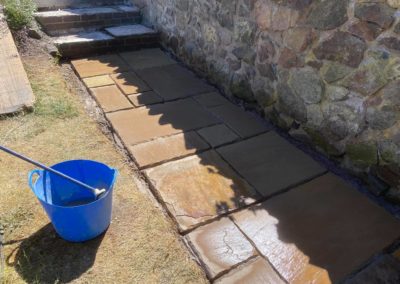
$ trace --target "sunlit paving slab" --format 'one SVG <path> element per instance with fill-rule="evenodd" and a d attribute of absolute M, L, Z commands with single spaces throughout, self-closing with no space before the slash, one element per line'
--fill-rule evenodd
<path fill-rule="evenodd" d="M 156 48 L 150 49 L 143 49 L 138 51 L 126 52 L 120 54 L 123 59 L 135 70 L 154 67 L 167 65 L 176 64 L 176 62 L 160 49 Z"/>
<path fill-rule="evenodd" d="M 219 123 L 218 119 L 211 115 L 194 101 L 190 99 L 181 100 L 164 104 L 160 104 L 138 108 L 126 111 L 122 111 L 109 114 L 107 116 L 116 132 L 118 133 L 126 145 L 132 145 L 151 140 L 156 138 L 170 135 L 205 127 Z"/>
<path fill-rule="evenodd" d="M 187 237 L 191 245 L 201 259 L 206 268 L 208 275 L 212 278 L 216 277 L 220 273 L 230 269 L 234 266 L 239 264 L 249 259 L 257 254 L 255 249 L 251 244 L 239 230 L 232 221 L 227 218 L 222 219 L 201 227 L 190 233 Z"/>
<path fill-rule="evenodd" d="M 268 132 L 268 133 L 257 136 L 250 139 L 222 147 L 217 150 L 230 165 L 238 171 L 249 183 L 253 185 L 260 194 L 267 196 L 306 181 L 324 173 L 326 169 L 320 165 L 310 157 L 289 143 L 274 132 Z"/>
<path fill-rule="evenodd" d="M 141 168 L 150 166 L 176 158 L 186 156 L 203 150 L 207 150 L 209 146 L 195 131 L 189 131 L 191 132 L 182 133 L 166 137 L 162 137 L 148 142 L 127 147 L 134 157 L 137 163 Z"/>
<path fill-rule="evenodd" d="M 350 273 L 356 270 L 374 255 L 382 250 L 400 237 L 400 222 L 380 207 L 376 205 L 342 180 L 332 174 L 327 174 L 310 182 L 281 195 L 233 215 L 234 220 L 244 234 L 249 237 L 259 250 L 285 279 L 291 283 L 323 283 L 338 282 Z"/>
<path fill-rule="evenodd" d="M 114 85 L 115 83 L 111 78 L 109 75 L 99 75 L 101 76 L 96 76 L 83 79 L 83 81 L 88 88 L 101 87 L 101 86 Z"/>
<path fill-rule="evenodd" d="M 136 71 L 140 77 L 149 84 L 150 87 L 166 100 L 172 100 L 212 91 L 215 89 L 212 86 L 200 79 L 193 73 L 180 65 L 179 65 L 176 64 L 167 66 L 148 68 Z"/>
<path fill-rule="evenodd" d="M 111 86 L 106 86 L 94 88 L 89 89 L 93 95 L 98 103 L 103 108 L 104 112 L 110 112 L 127 109 L 134 107 L 130 102 L 120 91 L 115 85 L 109 85 Z"/>
<path fill-rule="evenodd" d="M 78 74 L 82 78 L 90 77 L 95 76 L 116 73 L 120 73 L 128 70 L 129 66 L 117 55 L 113 54 L 114 55 L 106 55 L 76 60 L 71 61 L 71 63 Z"/>
<path fill-rule="evenodd" d="M 219 118 L 239 135 L 243 138 L 247 138 L 255 135 L 263 133 L 269 130 L 269 129 L 264 123 L 257 119 L 249 113 L 244 111 L 239 107 L 230 103 L 214 107 L 209 108 L 213 114 Z"/>
<path fill-rule="evenodd" d="M 173 162 L 167 163 L 157 167 L 146 170 L 145 172 L 154 187 L 177 222 L 181 231 L 184 231 L 194 227 L 198 223 L 208 220 L 221 214 L 253 202 L 260 197 L 255 191 L 247 182 L 237 175 L 227 163 L 223 161 L 219 155 L 213 151 L 209 151 L 198 155 L 189 157 Z"/>
<path fill-rule="evenodd" d="M 163 102 L 163 99 L 153 91 L 149 91 L 145 92 L 136 94 L 128 95 L 129 100 L 136 106 L 139 107 L 139 106 L 150 105 L 159 103 Z"/>
<path fill-rule="evenodd" d="M 285 283 L 274 270 L 268 262 L 264 259 L 260 257 L 256 257 L 258 258 L 251 260 L 240 266 L 234 269 L 227 274 L 218 279 L 213 283 L 222 284 L 241 284 L 245 283 L 258 284 L 283 284 Z"/>
<path fill-rule="evenodd" d="M 148 85 L 139 78 L 138 77 L 135 73 L 131 72 L 126 72 L 124 73 L 120 73 L 111 75 L 111 77 L 122 91 L 125 95 L 135 94 L 144 92 L 149 91 L 151 90 Z"/>

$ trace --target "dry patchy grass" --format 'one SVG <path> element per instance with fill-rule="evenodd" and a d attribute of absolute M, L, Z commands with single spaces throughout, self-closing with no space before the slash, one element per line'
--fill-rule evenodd
<path fill-rule="evenodd" d="M 80 283 L 201 283 L 206 282 L 203 272 L 190 257 L 188 253 L 180 241 L 171 223 L 152 202 L 146 195 L 138 191 L 134 182 L 135 174 L 126 163 L 123 156 L 117 151 L 95 122 L 85 113 L 77 95 L 70 92 L 66 86 L 60 70 L 48 56 L 23 57 L 37 100 L 35 110 L 27 114 L 4 118 L 0 122 L 0 142 L 35 159 L 51 165 L 63 160 L 82 158 L 92 159 L 104 162 L 118 169 L 120 173 L 115 190 L 113 220 L 108 232 L 102 237 L 84 244 L 70 244 L 57 237 L 40 205 L 27 185 L 27 172 L 33 168 L 29 165 L 0 152 L 0 222 L 6 226 L 5 245 L 6 262 L 4 283 L 54 283 L 74 281 Z"/>

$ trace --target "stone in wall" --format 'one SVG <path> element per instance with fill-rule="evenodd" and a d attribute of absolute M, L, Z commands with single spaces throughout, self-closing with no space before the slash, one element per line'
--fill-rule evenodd
<path fill-rule="evenodd" d="M 327 30 L 336 28 L 340 26 L 345 23 L 348 19 L 347 14 L 348 0 L 323 0 L 319 1 L 314 1 L 313 6 L 310 13 L 307 18 L 306 22 L 312 26 L 317 29 L 323 30 Z"/>
<path fill-rule="evenodd" d="M 400 40 L 397 36 L 395 37 L 389 37 L 383 38 L 378 42 L 381 44 L 387 47 L 387 48 L 395 50 L 400 51 Z"/>
<path fill-rule="evenodd" d="M 317 59 L 324 59 L 338 62 L 346 65 L 350 67 L 358 67 L 362 60 L 367 47 L 364 41 L 346 32 L 336 31 L 331 37 L 324 41 L 320 43 L 318 47 L 314 49 L 314 53 Z"/>
<path fill-rule="evenodd" d="M 345 77 L 352 72 L 353 68 L 351 68 L 347 66 L 337 62 L 333 61 L 328 61 L 322 66 L 321 71 L 323 78 L 326 82 L 331 83 L 339 80 Z"/>
<path fill-rule="evenodd" d="M 321 101 L 324 90 L 324 85 L 318 73 L 313 69 L 309 67 L 299 69 L 292 69 L 288 83 L 290 87 L 296 95 L 302 99 L 304 103 L 309 104 L 317 104 Z"/>
<path fill-rule="evenodd" d="M 355 8 L 355 17 L 361 20 L 374 23 L 380 26 L 381 28 L 386 29 L 393 23 L 395 10 L 385 3 L 370 3 L 356 3 Z"/>
<path fill-rule="evenodd" d="M 379 26 L 373 23 L 362 21 L 361 21 L 351 25 L 349 28 L 349 32 L 356 36 L 357 36 L 367 41 L 372 41 L 376 39 L 380 34 L 382 30 Z"/>

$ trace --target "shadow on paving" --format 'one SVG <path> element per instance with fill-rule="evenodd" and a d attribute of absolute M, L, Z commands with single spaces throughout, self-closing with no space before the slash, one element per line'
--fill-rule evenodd
<path fill-rule="evenodd" d="M 84 273 L 90 269 L 94 263 L 97 251 L 103 239 L 104 234 L 93 240 L 83 243 L 70 243 L 60 238 L 56 233 L 52 225 L 48 224 L 28 238 L 23 240 L 15 254 L 15 259 L 13 263 L 7 261 L 7 265 L 14 266 L 16 270 L 27 283 L 67 283 L 79 278 Z"/>
<path fill-rule="evenodd" d="M 196 97 L 211 92 L 203 89 L 197 93 L 190 88 L 194 75 L 186 75 L 183 81 L 168 75 L 165 81 L 156 72 L 168 73 L 168 65 L 133 71 L 166 102 L 150 105 L 144 96 L 138 98 L 138 102 L 146 107 L 114 112 L 106 115 L 135 159 L 131 146 L 145 144 L 174 135 L 183 135 L 184 153 L 183 158 L 167 157 L 168 163 L 159 162 L 143 168 L 161 202 L 165 203 L 170 213 L 176 221 L 181 232 L 190 232 L 200 224 L 206 224 L 219 216 L 235 211 L 229 218 L 287 281 L 302 283 L 318 281 L 337 282 L 363 265 L 372 257 L 393 243 L 400 235 L 399 222 L 339 178 L 330 173 L 326 174 L 326 169 L 273 131 L 258 131 L 248 134 L 249 124 L 236 128 L 228 114 L 235 106 L 221 104 L 209 105 L 201 103 Z M 193 134 L 199 134 L 198 130 L 214 126 L 222 123 L 237 135 L 238 139 L 220 146 L 201 149 L 193 141 Z M 125 71 L 126 62 L 104 62 L 108 73 Z M 211 250 L 216 249 L 211 238 L 202 242 L 200 250 L 212 256 Z M 175 149 L 165 141 L 154 148 L 164 147 L 160 156 Z M 136 79 L 125 82 L 126 86 L 137 84 Z M 202 89 L 204 83 L 195 82 L 196 89 Z M 250 206 L 265 199 L 263 204 Z M 173 66 L 170 71 L 179 67 Z"/>
<path fill-rule="evenodd" d="M 400 236 L 400 227 L 382 208 L 378 208 L 353 188 L 332 174 L 324 174 L 325 169 L 303 153 L 273 132 L 256 133 L 254 137 L 245 137 L 235 143 L 197 153 L 201 167 L 195 165 L 182 171 L 185 167 L 184 163 L 190 163 L 190 156 L 187 161 L 178 160 L 158 167 L 170 168 L 160 172 L 161 181 L 155 179 L 152 183 L 175 218 L 187 217 L 200 219 L 200 223 L 208 223 L 210 219 L 246 207 L 245 211 L 230 215 L 243 234 L 253 242 L 258 249 L 287 281 L 303 283 L 317 281 L 338 282 L 359 268 L 375 254 L 380 252 Z M 158 117 L 158 125 L 169 125 L 178 130 L 183 131 L 186 149 L 196 151 L 189 133 L 197 127 L 198 112 L 189 109 L 186 120 L 174 111 L 167 110 L 161 105 L 146 106 L 149 115 Z M 201 250 L 218 249 L 204 241 Z M 176 191 L 171 194 L 177 196 L 172 204 L 168 199 L 172 190 Z M 269 199 L 262 204 L 248 207 L 253 202 Z M 207 208 L 211 199 L 214 204 L 213 212 Z M 229 191 L 221 188 L 228 184 L 221 179 L 229 181 Z M 209 175 L 207 179 L 200 168 L 205 168 Z M 164 182 L 172 182 L 163 189 Z M 184 208 L 184 212 L 179 212 L 179 208 Z M 177 104 L 178 100 L 168 104 Z M 164 176 L 166 172 L 171 178 Z M 209 155 L 211 150 L 215 155 Z M 212 243 L 212 236 L 208 241 Z M 294 188 L 286 193 L 289 188 Z"/>

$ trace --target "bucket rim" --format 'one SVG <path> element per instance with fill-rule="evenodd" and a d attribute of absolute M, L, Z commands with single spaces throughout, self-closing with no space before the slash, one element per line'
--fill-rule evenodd
<path fill-rule="evenodd" d="M 111 184 L 113 184 L 112 185 L 108 191 L 107 189 L 105 194 L 101 195 L 101 197 L 97 199 L 92 202 L 84 204 L 71 206 L 63 206 L 59 205 L 51 204 L 44 200 L 38 197 L 32 187 L 31 189 L 35 195 L 37 199 L 46 204 L 53 207 L 66 209 L 66 208 L 70 209 L 91 205 L 97 203 L 109 196 L 114 189 L 115 182 L 118 175 L 118 170 L 104 163 L 98 161 L 85 159 L 71 159 L 73 160 L 68 160 L 58 163 L 52 165 L 51 168 L 65 163 L 74 162 L 84 161 L 85 162 L 91 162 L 103 165 L 110 169 L 110 170 L 114 172 Z M 33 169 L 30 173 L 37 171 L 39 171 L 38 170 Z M 35 185 L 38 180 L 38 179 L 42 177 L 43 176 L 39 176 L 39 178 L 35 181 Z M 39 170 L 40 171 L 42 172 L 46 172 L 46 170 Z"/>

